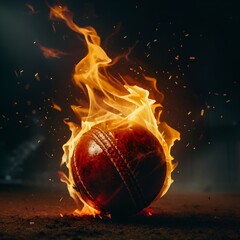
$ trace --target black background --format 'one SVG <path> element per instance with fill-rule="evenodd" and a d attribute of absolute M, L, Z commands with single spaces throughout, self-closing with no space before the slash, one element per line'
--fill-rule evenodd
<path fill-rule="evenodd" d="M 157 78 L 159 89 L 165 94 L 163 119 L 181 133 L 181 141 L 175 144 L 172 153 L 179 164 L 173 175 L 175 182 L 172 189 L 206 191 L 240 191 L 240 139 L 239 135 L 240 105 L 239 59 L 240 53 L 239 14 L 237 1 L 115 1 L 71 1 L 61 1 L 61 5 L 65 3 L 74 14 L 75 21 L 81 26 L 94 26 L 102 39 L 102 46 L 112 58 L 127 51 L 131 47 L 135 46 L 130 57 L 146 70 L 147 75 Z M 48 17 L 49 11 L 47 4 L 57 4 L 52 1 L 0 1 L 0 57 L 1 61 L 0 84 L 0 107 L 1 111 L 0 122 L 0 179 L 3 184 L 13 183 L 57 184 L 62 152 L 62 144 L 66 142 L 70 135 L 68 128 L 63 122 L 64 118 L 75 119 L 69 105 L 75 103 L 75 99 L 81 97 L 81 91 L 73 87 L 71 79 L 74 66 L 87 52 L 81 38 L 71 32 L 63 23 L 50 21 Z M 59 59 L 45 59 L 37 44 L 52 48 L 56 48 L 69 54 Z M 52 108 L 53 101 L 62 107 L 62 113 Z M 32 5 L 36 11 L 31 11 L 26 4 Z M 40 79 L 34 77 L 37 72 Z M 199 114 L 204 108 L 204 115 Z"/>

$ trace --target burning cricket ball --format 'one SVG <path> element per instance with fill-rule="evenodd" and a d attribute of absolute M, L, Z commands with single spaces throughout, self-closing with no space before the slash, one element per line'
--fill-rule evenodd
<path fill-rule="evenodd" d="M 158 199 L 166 193 L 172 182 L 171 174 L 176 166 L 170 152 L 175 140 L 180 139 L 180 133 L 161 121 L 160 117 L 163 110 L 161 103 L 164 95 L 157 89 L 157 79 L 139 73 L 135 76 L 122 74 L 116 70 L 118 65 L 122 70 L 122 60 L 130 62 L 127 53 L 125 59 L 122 55 L 112 60 L 101 46 L 101 40 L 96 31 L 93 27 L 82 28 L 74 22 L 73 15 L 66 6 L 58 5 L 50 8 L 50 19 L 55 20 L 63 20 L 72 31 L 83 36 L 87 47 L 87 55 L 76 64 L 73 76 L 74 84 L 80 88 L 86 99 L 80 97 L 77 105 L 70 105 L 80 122 L 65 121 L 72 133 L 69 139 L 63 146 L 64 153 L 61 164 L 65 164 L 68 169 L 68 176 L 64 173 L 60 172 L 61 180 L 66 183 L 71 197 L 75 200 L 77 208 L 74 212 L 77 216 L 86 215 L 99 215 L 110 216 L 135 214 L 150 205 L 153 200 Z"/>
<path fill-rule="evenodd" d="M 91 207 L 104 213 L 109 213 L 113 215 L 125 215 L 137 213 L 149 205 L 157 196 L 161 190 L 166 176 L 166 161 L 162 146 L 154 135 L 149 130 L 139 125 L 133 124 L 131 125 L 119 127 L 112 130 L 107 130 L 100 127 L 94 127 L 89 131 L 82 135 L 75 149 L 71 163 L 71 168 L 76 190 L 79 192 L 84 202 Z"/>

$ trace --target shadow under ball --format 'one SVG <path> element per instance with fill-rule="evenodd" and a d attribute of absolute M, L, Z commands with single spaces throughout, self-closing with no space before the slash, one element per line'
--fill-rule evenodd
<path fill-rule="evenodd" d="M 83 135 L 80 139 L 75 149 L 73 157 L 71 161 L 71 168 L 76 190 L 80 193 L 82 198 L 87 204 L 95 209 L 99 210 L 103 213 L 109 213 L 113 215 L 129 215 L 134 214 L 142 210 L 149 205 L 156 197 L 159 193 L 163 185 L 166 175 L 166 161 L 162 146 L 154 135 L 150 131 L 143 127 L 138 125 L 117 128 L 110 131 L 106 131 L 99 127 L 94 127 Z"/>

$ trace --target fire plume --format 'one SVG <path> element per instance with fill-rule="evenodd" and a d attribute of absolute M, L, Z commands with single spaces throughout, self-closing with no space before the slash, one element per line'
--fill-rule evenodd
<path fill-rule="evenodd" d="M 104 125 L 109 130 L 130 122 L 134 122 L 149 130 L 158 140 L 163 148 L 166 159 L 167 169 L 167 173 L 164 184 L 157 198 L 162 197 L 167 191 L 173 181 L 171 177 L 171 173 L 177 164 L 173 164 L 173 158 L 170 153 L 171 148 L 176 140 L 180 140 L 180 133 L 160 120 L 162 109 L 161 102 L 163 98 L 163 94 L 156 88 L 156 79 L 142 75 L 145 82 L 142 84 L 129 75 L 124 77 L 119 74 L 118 77 L 114 77 L 110 72 L 111 67 L 121 58 L 119 57 L 113 61 L 106 53 L 101 46 L 101 40 L 94 28 L 90 27 L 81 28 L 74 23 L 72 13 L 64 6 L 50 7 L 50 19 L 63 20 L 71 30 L 79 34 L 83 35 L 88 49 L 87 55 L 75 66 L 73 77 L 74 84 L 80 88 L 85 94 L 88 100 L 88 107 L 70 106 L 79 119 L 79 124 L 71 122 L 66 122 L 71 130 L 72 134 L 69 140 L 63 146 L 64 153 L 62 159 L 62 164 L 66 164 L 69 170 L 69 177 L 61 172 L 61 180 L 67 184 L 69 192 L 77 204 L 77 209 L 74 214 L 81 215 L 88 214 L 93 215 L 100 214 L 97 210 L 93 209 L 85 203 L 80 194 L 73 187 L 74 183 L 70 163 L 77 143 L 81 136 L 88 131 L 94 126 L 98 124 Z M 146 89 L 151 89 L 151 94 L 155 97 L 150 99 L 150 91 Z M 149 86 L 145 88 L 141 86 Z"/>

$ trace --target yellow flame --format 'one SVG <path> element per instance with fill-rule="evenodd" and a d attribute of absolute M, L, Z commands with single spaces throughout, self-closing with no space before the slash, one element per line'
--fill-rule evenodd
<path fill-rule="evenodd" d="M 136 122 L 151 131 L 157 138 L 163 147 L 166 158 L 167 166 L 167 175 L 164 184 L 158 196 L 159 197 L 163 196 L 169 188 L 172 182 L 171 173 L 175 167 L 172 161 L 173 159 L 170 152 L 175 140 L 180 138 L 179 132 L 168 126 L 165 122 L 161 122 L 160 119 L 162 108 L 161 102 L 163 98 L 163 94 L 156 88 L 156 79 L 144 75 L 145 83 L 150 86 L 156 98 L 156 100 L 149 97 L 149 91 L 139 85 L 142 85 L 130 76 L 122 77 L 121 75 L 117 78 L 110 74 L 109 70 L 120 57 L 112 61 L 100 45 L 100 38 L 94 28 L 90 27 L 82 28 L 75 24 L 71 13 L 66 6 L 50 7 L 50 19 L 60 19 L 64 21 L 71 30 L 84 36 L 88 51 L 87 55 L 75 66 L 75 71 L 73 75 L 74 83 L 83 90 L 88 97 L 89 104 L 88 107 L 71 106 L 75 114 L 79 117 L 80 123 L 66 122 L 71 130 L 72 134 L 67 143 L 63 145 L 64 154 L 62 160 L 62 164 L 66 164 L 69 170 L 69 176 L 61 175 L 61 180 L 67 184 L 69 192 L 77 204 L 78 209 L 82 208 L 79 203 L 83 203 L 84 207 L 80 210 L 75 211 L 75 215 L 90 214 L 94 215 L 99 214 L 84 202 L 79 192 L 75 191 L 73 187 L 74 183 L 71 171 L 70 162 L 75 147 L 79 139 L 83 134 L 91 129 L 94 125 L 99 124 L 105 125 L 107 129 L 115 128 L 127 122 Z M 127 84 L 131 81 L 131 85 Z"/>

